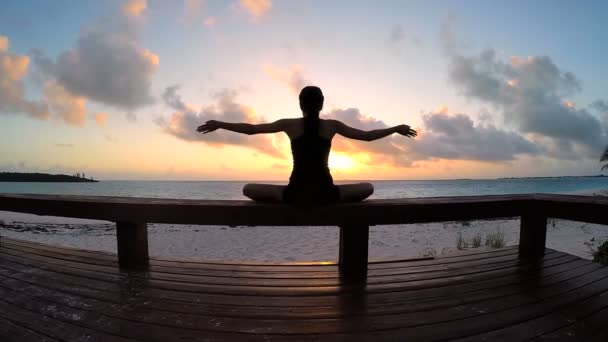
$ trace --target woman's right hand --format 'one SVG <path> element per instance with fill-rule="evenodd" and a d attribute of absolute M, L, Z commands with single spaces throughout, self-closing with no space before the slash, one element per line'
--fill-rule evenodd
<path fill-rule="evenodd" d="M 401 134 L 407 137 L 413 138 L 413 137 L 417 136 L 417 132 L 414 130 L 409 127 L 411 126 L 405 125 L 400 125 L 398 126 L 397 127 L 397 133 Z"/>
<path fill-rule="evenodd" d="M 205 124 L 198 127 L 197 131 L 202 133 L 204 134 L 212 132 L 220 128 L 221 121 L 212 120 L 208 120 Z"/>

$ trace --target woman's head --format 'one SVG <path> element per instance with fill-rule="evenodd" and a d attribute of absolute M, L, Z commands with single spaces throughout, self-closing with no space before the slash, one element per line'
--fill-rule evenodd
<path fill-rule="evenodd" d="M 321 89 L 315 86 L 305 86 L 301 91 L 299 97 L 300 107 L 303 113 L 317 115 L 321 111 L 323 107 L 324 97 Z"/>

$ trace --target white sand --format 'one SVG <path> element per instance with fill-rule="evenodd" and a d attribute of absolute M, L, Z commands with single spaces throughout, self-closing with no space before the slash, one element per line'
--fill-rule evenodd
<path fill-rule="evenodd" d="M 171 225 L 150 224 L 149 229 L 149 247 L 151 256 L 198 260 L 286 262 L 293 261 L 336 261 L 338 253 L 338 227 L 237 227 L 215 226 Z M 504 233 L 506 245 L 517 245 L 519 237 L 519 219 L 481 221 L 377 226 L 370 228 L 370 260 L 380 260 L 426 256 L 456 251 L 458 232 L 469 241 L 479 232 L 484 238 L 489 233 L 499 231 Z M 101 251 L 116 252 L 116 244 L 114 224 L 109 222 L 40 216 L 0 211 L 0 236 L 18 239 L 41 242 L 61 246 L 68 246 Z M 561 220 L 550 220 L 548 225 L 547 240 L 548 247 L 585 258 L 591 259 L 590 249 L 608 239 L 608 226 Z M 576 194 L 608 196 L 608 190 L 594 190 Z"/>

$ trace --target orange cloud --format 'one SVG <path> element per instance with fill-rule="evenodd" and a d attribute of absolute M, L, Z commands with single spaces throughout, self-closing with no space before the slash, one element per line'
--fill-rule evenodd
<path fill-rule="evenodd" d="M 44 96 L 52 112 L 65 122 L 71 125 L 80 126 L 84 125 L 86 114 L 86 99 L 83 97 L 73 95 L 56 82 L 48 82 L 44 87 Z"/>
<path fill-rule="evenodd" d="M 173 86 L 165 89 L 162 97 L 166 105 L 175 111 L 167 120 L 161 118 L 158 122 L 164 132 L 186 141 L 193 141 L 202 142 L 215 147 L 222 147 L 228 145 L 247 147 L 277 158 L 284 158 L 284 153 L 277 145 L 273 137 L 266 135 L 259 135 L 249 136 L 223 130 L 219 130 L 210 134 L 203 134 L 196 132 L 196 128 L 209 120 L 217 120 L 231 122 L 259 123 L 264 121 L 249 107 L 236 102 L 237 91 L 224 90 L 215 95 L 215 104 L 204 107 L 198 112 L 184 102 L 178 92 L 178 86 Z"/>
<path fill-rule="evenodd" d="M 9 41 L 8 37 L 0 36 L 0 113 L 24 113 L 38 119 L 45 119 L 49 117 L 49 113 L 46 104 L 39 102 L 30 101 L 25 98 L 25 89 L 23 81 L 29 70 L 30 60 L 29 56 L 13 54 L 8 51 L 9 45 Z"/>
<path fill-rule="evenodd" d="M 4 36 L 0 36 L 0 52 L 3 52 L 8 50 L 9 44 L 8 38 Z"/>
<path fill-rule="evenodd" d="M 271 0 L 239 0 L 239 7 L 243 10 L 247 12 L 254 21 L 258 21 L 271 9 L 272 5 Z"/>
<path fill-rule="evenodd" d="M 101 127 L 105 126 L 105 125 L 107 118 L 107 114 L 103 112 L 97 112 L 99 113 L 95 113 L 95 120 L 98 126 Z"/>
<path fill-rule="evenodd" d="M 8 54 L 0 58 L 0 67 L 3 72 L 10 81 L 16 81 L 20 80 L 27 74 L 30 61 L 29 56 L 17 55 L 8 55 Z"/>
<path fill-rule="evenodd" d="M 147 7 L 147 0 L 128 0 L 123 4 L 122 9 L 123 13 L 131 17 L 139 17 Z"/>

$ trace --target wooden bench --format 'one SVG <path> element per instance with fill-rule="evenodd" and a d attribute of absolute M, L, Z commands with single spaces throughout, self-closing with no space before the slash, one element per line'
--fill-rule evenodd
<path fill-rule="evenodd" d="M 116 222 L 119 265 L 124 268 L 145 268 L 148 264 L 147 223 L 223 225 L 316 226 L 340 226 L 339 261 L 340 272 L 345 278 L 355 280 L 365 278 L 367 273 L 369 225 L 402 224 L 514 217 L 521 217 L 521 226 L 519 252 L 522 257 L 541 257 L 545 249 L 547 217 L 551 217 L 603 224 L 608 224 L 608 199 L 586 196 L 538 194 L 421 198 L 380 200 L 369 200 L 364 202 L 313 207 L 297 207 L 281 204 L 255 203 L 251 201 L 191 200 L 119 197 L 13 194 L 0 194 L 0 210 L 46 215 L 103 220 Z"/>

